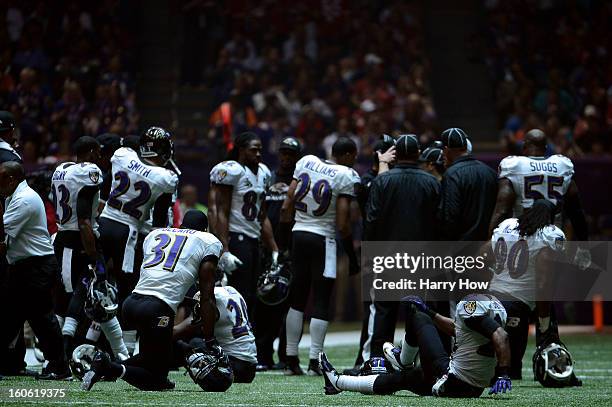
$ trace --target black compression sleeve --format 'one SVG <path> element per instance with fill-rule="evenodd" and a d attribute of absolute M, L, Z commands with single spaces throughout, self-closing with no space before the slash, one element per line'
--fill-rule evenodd
<path fill-rule="evenodd" d="M 482 315 L 482 316 L 471 317 L 464 319 L 465 324 L 471 329 L 479 333 L 487 338 L 491 338 L 493 333 L 500 327 L 500 324 L 489 316 Z"/>
<path fill-rule="evenodd" d="M 99 186 L 86 186 L 82 187 L 78 194 L 77 201 L 77 219 L 91 219 L 92 215 L 93 205 L 93 200 L 96 194 L 99 190 Z"/>
<path fill-rule="evenodd" d="M 172 204 L 172 194 L 167 193 L 163 194 L 156 200 L 153 211 L 153 217 L 152 221 L 153 227 L 168 227 L 168 210 Z"/>

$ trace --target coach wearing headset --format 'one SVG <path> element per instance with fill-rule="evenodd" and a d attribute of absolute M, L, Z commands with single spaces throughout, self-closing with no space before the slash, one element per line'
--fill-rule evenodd
<path fill-rule="evenodd" d="M 366 209 L 366 219 L 364 241 L 436 241 L 436 212 L 439 200 L 440 184 L 434 176 L 419 168 L 419 160 L 420 147 L 416 135 L 400 135 L 395 145 L 396 165 L 392 169 L 376 177 L 372 183 Z M 400 303 L 374 300 L 374 322 L 370 353 L 370 357 L 384 357 L 382 347 L 385 342 L 392 342 Z"/>

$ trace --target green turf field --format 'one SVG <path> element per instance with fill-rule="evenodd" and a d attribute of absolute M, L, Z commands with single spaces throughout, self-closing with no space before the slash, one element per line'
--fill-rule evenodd
<path fill-rule="evenodd" d="M 176 381 L 176 390 L 167 392 L 141 392 L 120 381 L 116 383 L 98 383 L 91 392 L 82 392 L 79 388 L 79 382 L 37 382 L 32 379 L 3 378 L 0 382 L 0 405 L 57 405 L 61 404 L 127 406 L 177 406 L 190 405 L 213 406 L 314 406 L 332 405 L 341 406 L 416 406 L 497 405 L 538 407 L 543 406 L 612 406 L 612 335 L 582 335 L 564 335 L 565 341 L 577 362 L 577 372 L 584 382 L 583 388 L 555 389 L 545 389 L 532 380 L 530 355 L 524 359 L 524 380 L 513 382 L 513 391 L 507 395 L 493 397 L 486 395 L 479 399 L 465 400 L 446 400 L 429 397 L 422 398 L 405 391 L 392 396 L 369 396 L 346 392 L 333 396 L 324 396 L 323 391 L 323 379 L 316 377 L 287 377 L 275 372 L 258 374 L 253 384 L 235 384 L 225 393 L 220 394 L 204 393 L 193 383 L 189 377 L 177 372 L 171 373 L 171 380 Z M 9 389 L 33 389 L 42 388 L 66 388 L 65 398 L 43 399 L 9 399 Z M 354 347 L 343 346 L 328 348 L 329 359 L 339 370 L 352 364 L 355 351 Z M 534 346 L 531 342 L 529 354 Z M 307 360 L 304 353 L 301 360 Z"/>

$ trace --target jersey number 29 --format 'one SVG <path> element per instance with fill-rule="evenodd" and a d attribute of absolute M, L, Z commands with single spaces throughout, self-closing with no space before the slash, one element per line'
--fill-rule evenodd
<path fill-rule="evenodd" d="M 316 182 L 312 187 L 312 196 L 314 200 L 319 206 L 311 212 L 315 216 L 320 216 L 324 215 L 330 205 L 332 197 L 332 188 L 328 181 L 323 179 Z M 298 178 L 300 184 L 295 194 L 295 209 L 306 213 L 308 209 L 307 204 L 301 201 L 308 195 L 311 188 L 311 180 L 308 173 L 301 173 Z"/>

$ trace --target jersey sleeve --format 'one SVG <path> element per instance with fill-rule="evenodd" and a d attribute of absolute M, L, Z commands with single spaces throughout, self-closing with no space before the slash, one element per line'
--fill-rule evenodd
<path fill-rule="evenodd" d="M 236 186 L 239 181 L 243 171 L 243 168 L 235 161 L 225 161 L 218 164 L 211 170 L 210 177 L 210 181 L 217 184 L 223 185 Z"/>
<path fill-rule="evenodd" d="M 297 180 L 302 171 L 303 167 L 305 163 L 311 156 L 303 156 L 296 164 L 296 166 L 294 171 L 293 178 Z"/>
<path fill-rule="evenodd" d="M 172 171 L 167 169 L 163 169 L 161 176 L 163 188 L 163 193 L 175 194 L 177 189 L 178 181 L 178 175 Z"/>
<path fill-rule="evenodd" d="M 511 174 L 515 171 L 518 166 L 520 157 L 516 156 L 510 156 L 505 158 L 500 162 L 498 170 L 498 179 L 509 178 Z"/>
<path fill-rule="evenodd" d="M 559 228 L 553 225 L 550 225 L 542 229 L 542 240 L 545 245 L 553 250 L 558 251 L 563 251 L 565 246 L 565 240 L 566 240 L 564 232 Z"/>
<path fill-rule="evenodd" d="M 272 184 L 272 175 L 270 170 L 265 164 L 261 163 L 259 165 L 260 171 L 263 171 L 264 181 L 264 188 L 266 192 L 266 194 Z"/>
<path fill-rule="evenodd" d="M 339 191 L 339 195 L 347 195 L 353 197 L 357 197 L 357 190 L 356 185 L 360 185 L 360 178 L 356 171 L 350 168 L 342 174 L 342 178 L 340 180 Z"/>
<path fill-rule="evenodd" d="M 463 320 L 474 317 L 487 316 L 489 313 L 489 308 L 485 302 L 474 297 L 468 296 L 457 305 L 456 315 Z"/>
<path fill-rule="evenodd" d="M 103 176 L 102 172 L 98 166 L 92 163 L 82 163 L 80 164 L 74 164 L 79 167 L 77 167 L 74 175 L 82 186 L 100 186 L 103 182 Z"/>
<path fill-rule="evenodd" d="M 492 243 L 494 243 L 499 239 L 500 235 L 504 234 L 506 229 L 507 230 L 513 230 L 517 228 L 518 226 L 518 220 L 515 218 L 508 218 L 510 219 L 506 219 L 499 224 L 494 230 L 491 239 Z"/>
<path fill-rule="evenodd" d="M 556 156 L 559 167 L 559 173 L 567 180 L 572 178 L 574 174 L 574 166 L 572 160 L 567 157 L 563 155 L 558 155 Z"/>

